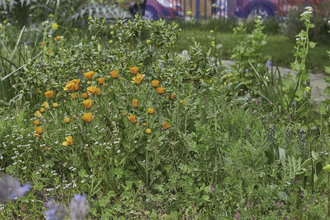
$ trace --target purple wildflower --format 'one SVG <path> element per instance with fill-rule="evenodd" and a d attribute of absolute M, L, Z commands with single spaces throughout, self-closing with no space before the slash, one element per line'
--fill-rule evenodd
<path fill-rule="evenodd" d="M 314 195 L 311 199 L 311 201 L 315 201 Z"/>
<path fill-rule="evenodd" d="M 215 192 L 215 188 L 213 184 L 213 182 L 210 187 L 210 189 L 211 187 L 210 192 L 213 193 Z"/>
<path fill-rule="evenodd" d="M 20 198 L 18 197 L 23 197 L 25 193 L 29 191 L 30 187 L 30 185 L 31 184 L 27 183 L 23 186 L 21 184 L 19 180 L 13 177 L 4 175 L 6 176 L 2 176 L 0 180 L 0 203 L 5 203 L 8 198 L 13 199 Z"/>
<path fill-rule="evenodd" d="M 299 184 L 300 178 L 298 176 L 295 182 L 298 184 Z"/>
<path fill-rule="evenodd" d="M 55 203 L 52 198 L 48 201 L 50 202 L 45 203 L 45 207 L 49 208 L 50 209 L 42 214 L 46 215 L 47 219 L 58 220 L 64 220 L 68 214 L 68 213 L 65 207 L 61 204 L 60 203 L 58 204 Z"/>
<path fill-rule="evenodd" d="M 247 203 L 246 207 L 249 208 L 251 208 L 251 203 L 249 199 L 247 202 Z"/>
<path fill-rule="evenodd" d="M 28 46 L 30 44 L 28 40 L 25 44 L 25 46 Z"/>
<path fill-rule="evenodd" d="M 280 200 L 277 200 L 277 201 L 276 205 L 279 206 L 280 206 Z"/>
<path fill-rule="evenodd" d="M 269 60 L 266 65 L 267 70 L 271 65 L 272 61 L 270 60 Z"/>
<path fill-rule="evenodd" d="M 302 208 L 305 212 L 306 208 L 304 205 Z"/>
<path fill-rule="evenodd" d="M 249 70 L 247 68 L 246 71 L 247 75 L 249 72 Z"/>
<path fill-rule="evenodd" d="M 70 211 L 71 209 L 70 218 L 72 219 L 79 220 L 83 220 L 88 213 L 89 207 L 90 209 L 88 202 L 85 197 L 85 195 L 81 195 L 75 194 L 70 204 Z"/>
<path fill-rule="evenodd" d="M 240 218 L 240 214 L 238 210 L 237 209 L 235 216 L 234 217 L 235 219 L 239 219 Z"/>

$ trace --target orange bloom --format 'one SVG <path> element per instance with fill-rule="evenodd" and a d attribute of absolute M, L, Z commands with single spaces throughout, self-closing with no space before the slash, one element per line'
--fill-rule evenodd
<path fill-rule="evenodd" d="M 43 131 L 42 127 L 38 127 L 37 126 L 36 131 L 38 134 L 42 134 L 43 132 Z"/>
<path fill-rule="evenodd" d="M 74 90 L 77 91 L 79 90 L 79 85 L 77 84 L 76 83 L 73 87 Z"/>
<path fill-rule="evenodd" d="M 98 83 L 102 85 L 104 84 L 105 80 L 105 78 L 98 78 Z"/>
<path fill-rule="evenodd" d="M 89 85 L 93 82 L 90 81 L 88 81 L 87 84 Z"/>
<path fill-rule="evenodd" d="M 138 105 L 138 100 L 137 99 L 133 99 L 132 101 L 133 107 L 137 107 Z"/>
<path fill-rule="evenodd" d="M 34 136 L 40 138 L 41 136 L 39 134 L 35 133 L 34 132 Z"/>
<path fill-rule="evenodd" d="M 85 113 L 83 117 L 82 117 L 85 121 L 89 123 L 90 122 L 92 121 L 93 117 L 92 113 L 86 113 L 86 115 Z"/>
<path fill-rule="evenodd" d="M 61 38 L 61 36 L 57 36 L 53 39 L 58 40 L 62 39 Z"/>
<path fill-rule="evenodd" d="M 42 114 L 38 111 L 34 113 L 38 118 L 41 118 L 42 116 Z"/>
<path fill-rule="evenodd" d="M 74 119 L 78 116 L 75 115 L 73 115 L 72 118 Z"/>
<path fill-rule="evenodd" d="M 140 84 L 141 80 L 142 82 L 143 76 L 142 74 L 137 74 L 136 77 L 135 77 L 131 80 L 134 80 L 130 82 L 137 84 Z"/>
<path fill-rule="evenodd" d="M 166 122 L 164 122 L 163 125 L 163 129 L 165 130 L 170 127 L 172 126 L 170 125 Z"/>
<path fill-rule="evenodd" d="M 72 145 L 73 144 L 73 140 L 72 136 L 68 136 L 67 138 L 66 136 L 66 141 L 61 144 L 64 146 Z"/>
<path fill-rule="evenodd" d="M 147 130 L 146 128 L 146 133 L 149 134 L 151 133 L 151 129 L 149 127 Z"/>
<path fill-rule="evenodd" d="M 67 82 L 66 84 L 66 88 L 65 86 L 64 91 L 69 91 L 73 90 L 73 89 L 75 85 L 74 83 L 70 81 L 71 82 Z"/>
<path fill-rule="evenodd" d="M 35 120 L 34 122 L 33 120 L 33 125 L 37 125 L 37 126 L 41 123 L 37 120 Z"/>
<path fill-rule="evenodd" d="M 85 99 L 88 98 L 88 94 L 86 93 L 82 93 L 82 97 Z"/>
<path fill-rule="evenodd" d="M 144 121 L 143 126 L 145 127 L 147 125 Z"/>
<path fill-rule="evenodd" d="M 96 92 L 98 88 L 95 86 L 91 86 L 87 88 L 87 91 L 92 94 L 96 94 L 94 93 Z"/>
<path fill-rule="evenodd" d="M 49 108 L 49 105 L 47 101 L 43 103 L 43 104 L 45 108 Z"/>
<path fill-rule="evenodd" d="M 72 93 L 74 94 L 71 94 L 72 99 L 75 99 L 77 97 L 77 93 Z"/>
<path fill-rule="evenodd" d="M 88 80 L 92 79 L 95 73 L 94 71 L 91 71 L 84 73 L 84 77 L 88 79 Z"/>
<path fill-rule="evenodd" d="M 59 107 L 58 103 L 53 103 L 53 107 L 55 108 Z"/>
<path fill-rule="evenodd" d="M 159 81 L 157 80 L 153 80 L 152 82 L 152 86 L 155 88 L 157 88 L 159 85 Z"/>
<path fill-rule="evenodd" d="M 130 115 L 130 117 L 128 117 L 133 124 L 137 121 L 136 120 L 135 115 Z"/>
<path fill-rule="evenodd" d="M 39 43 L 42 45 L 44 45 L 44 42 Z"/>
<path fill-rule="evenodd" d="M 156 90 L 158 94 L 163 94 L 164 92 L 164 87 L 158 87 Z"/>
<path fill-rule="evenodd" d="M 171 95 L 164 95 L 169 99 L 174 99 L 175 95 L 169 94 Z"/>
<path fill-rule="evenodd" d="M 125 116 L 126 115 L 125 111 L 123 114 L 122 112 L 122 116 Z"/>
<path fill-rule="evenodd" d="M 120 73 L 116 70 L 111 71 L 110 73 L 113 78 L 117 78 L 118 77 L 118 73 Z"/>
<path fill-rule="evenodd" d="M 54 92 L 52 91 L 48 91 L 44 93 L 47 98 L 51 98 L 53 96 Z"/>
<path fill-rule="evenodd" d="M 132 74 L 136 74 L 138 72 L 139 68 L 140 67 L 131 67 L 130 70 Z"/>
<path fill-rule="evenodd" d="M 108 90 L 110 94 L 112 91 L 110 88 L 109 90 Z"/>
<path fill-rule="evenodd" d="M 91 108 L 93 101 L 91 100 L 85 100 L 84 102 L 83 100 L 83 104 L 87 109 Z"/>
<path fill-rule="evenodd" d="M 70 123 L 71 119 L 70 121 L 70 118 L 67 117 L 64 119 L 65 123 Z"/>
<path fill-rule="evenodd" d="M 40 108 L 40 112 L 42 113 L 46 111 L 45 110 L 44 108 Z"/>
<path fill-rule="evenodd" d="M 70 82 L 74 83 L 75 85 L 79 85 L 80 81 L 80 79 L 75 79 Z"/>
<path fill-rule="evenodd" d="M 149 114 L 153 114 L 154 113 L 154 109 L 153 108 L 149 108 L 148 111 Z"/>
<path fill-rule="evenodd" d="M 96 90 L 97 95 L 101 95 L 101 91 L 98 87 Z"/>

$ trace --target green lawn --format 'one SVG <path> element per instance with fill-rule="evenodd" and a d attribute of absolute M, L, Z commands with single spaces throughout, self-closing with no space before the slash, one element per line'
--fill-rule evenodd
<path fill-rule="evenodd" d="M 263 53 L 265 55 L 270 55 L 272 58 L 273 64 L 284 67 L 290 67 L 290 62 L 294 61 L 295 57 L 293 56 L 295 43 L 290 39 L 285 36 L 281 35 L 270 35 L 266 37 L 267 44 L 264 48 Z M 181 52 L 183 50 L 188 50 L 189 46 L 193 44 L 193 37 L 198 42 L 200 42 L 203 47 L 206 51 L 210 45 L 212 39 L 208 37 L 211 34 L 209 32 L 188 30 L 183 30 L 181 34 L 181 39 L 180 44 L 174 48 L 177 52 Z M 318 45 L 314 49 L 309 50 L 309 54 L 306 63 L 308 69 L 314 72 L 324 71 L 324 65 L 330 62 L 329 58 L 326 51 L 330 50 L 330 46 Z M 232 50 L 237 43 L 237 42 L 233 37 L 233 33 L 217 33 L 217 44 L 220 43 L 223 45 L 222 59 L 230 59 L 231 53 L 232 55 Z"/>

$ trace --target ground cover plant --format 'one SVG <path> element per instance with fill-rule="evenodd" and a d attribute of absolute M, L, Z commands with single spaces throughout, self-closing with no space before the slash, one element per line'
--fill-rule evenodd
<path fill-rule="evenodd" d="M 89 21 L 90 40 L 84 40 L 70 47 L 65 47 L 63 39 L 49 38 L 44 30 L 40 55 L 35 59 L 26 61 L 19 76 L 13 77 L 20 95 L 14 105 L 4 106 L 0 116 L 0 169 L 4 174 L 0 180 L 0 216 L 4 219 L 41 219 L 45 216 L 51 219 L 268 219 L 326 219 L 329 215 L 329 129 L 327 100 L 320 107 L 313 104 L 310 98 L 310 88 L 305 68 L 307 55 L 316 45 L 308 39 L 308 31 L 313 28 L 311 8 L 307 8 L 301 17 L 308 29 L 297 36 L 295 60 L 291 65 L 299 73 L 295 79 L 291 76 L 279 77 L 278 69 L 272 67 L 272 63 L 261 54 L 261 45 L 252 42 L 264 41 L 262 22 L 258 18 L 252 34 L 247 35 L 242 24 L 235 31 L 239 45 L 232 50 L 239 63 L 230 69 L 224 67 L 215 59 L 220 59 L 221 49 L 215 41 L 209 52 L 203 52 L 198 41 L 189 49 L 190 59 L 179 56 L 173 48 L 180 42 L 180 29 L 177 23 L 147 21 L 136 15 L 134 22 L 119 21 L 115 24 L 108 24 L 105 20 L 93 19 Z M 54 54 L 47 53 L 54 44 Z M 46 22 L 43 29 L 50 28 Z"/>

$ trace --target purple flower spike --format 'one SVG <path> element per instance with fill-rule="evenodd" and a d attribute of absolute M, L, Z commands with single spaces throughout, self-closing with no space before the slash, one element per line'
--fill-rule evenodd
<path fill-rule="evenodd" d="M 213 182 L 210 187 L 210 189 L 211 187 L 210 192 L 213 193 L 215 192 L 215 188 L 213 184 Z"/>
<path fill-rule="evenodd" d="M 58 220 L 64 220 L 68 214 L 68 213 L 65 207 L 61 204 L 57 204 L 53 201 L 52 197 L 49 201 L 50 202 L 45 203 L 45 207 L 49 208 L 50 209 L 42 214 L 46 215 L 47 219 Z"/>
<path fill-rule="evenodd" d="M 75 194 L 70 204 L 70 208 L 71 212 L 70 217 L 72 220 L 83 220 L 88 213 L 89 207 L 90 209 L 88 202 L 85 197 L 85 195 L 81 195 Z"/>
<path fill-rule="evenodd" d="M 270 60 L 269 60 L 266 65 L 267 70 L 271 65 L 272 61 Z"/>
<path fill-rule="evenodd" d="M 2 176 L 0 180 L 0 203 L 4 203 L 3 204 L 7 201 L 8 198 L 13 199 L 20 198 L 18 197 L 23 197 L 26 192 L 28 192 L 30 188 L 30 184 L 28 184 L 28 183 L 23 186 L 21 184 L 19 180 L 13 177 L 4 175 L 6 176 Z"/>
<path fill-rule="evenodd" d="M 249 70 L 247 68 L 246 71 L 247 75 L 249 72 Z"/>
<path fill-rule="evenodd" d="M 234 217 L 235 219 L 239 219 L 240 218 L 240 214 L 238 210 L 237 209 L 235 216 Z"/>

